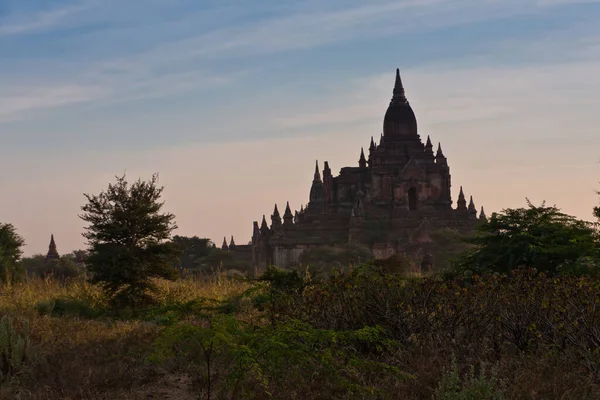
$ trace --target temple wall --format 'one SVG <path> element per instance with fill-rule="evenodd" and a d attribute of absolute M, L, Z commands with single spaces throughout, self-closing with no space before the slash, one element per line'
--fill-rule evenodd
<path fill-rule="evenodd" d="M 386 244 L 375 244 L 372 248 L 373 255 L 376 260 L 388 259 L 396 253 L 396 250 L 392 247 Z"/>
<path fill-rule="evenodd" d="M 281 267 L 286 267 L 293 263 L 299 262 L 300 255 L 307 249 L 311 246 L 305 245 L 297 245 L 291 248 L 287 247 L 276 246 L 274 250 L 274 262 L 276 266 Z"/>

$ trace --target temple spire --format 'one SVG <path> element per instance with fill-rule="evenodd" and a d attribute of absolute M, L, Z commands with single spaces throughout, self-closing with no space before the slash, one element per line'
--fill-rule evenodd
<path fill-rule="evenodd" d="M 280 214 L 278 210 L 277 204 L 275 204 L 273 213 L 271 217 L 271 219 L 272 223 L 271 228 L 278 228 L 280 225 L 281 227 L 282 222 Z"/>
<path fill-rule="evenodd" d="M 364 150 L 361 146 L 361 151 L 359 161 L 359 167 L 362 168 L 366 168 L 367 164 L 367 162 L 364 154 Z"/>
<path fill-rule="evenodd" d="M 466 201 L 462 186 L 461 185 L 457 203 L 457 211 L 467 211 L 467 208 Z"/>
<path fill-rule="evenodd" d="M 319 213 L 323 211 L 321 206 L 324 204 L 325 198 L 325 190 L 324 185 L 319 172 L 318 160 L 316 161 L 314 177 L 311 187 L 309 197 L 309 203 L 307 207 L 307 211 L 309 208 L 312 212 L 318 210 Z"/>
<path fill-rule="evenodd" d="M 57 251 L 57 247 L 54 238 L 53 234 L 51 234 L 51 237 L 48 252 L 46 256 L 46 260 L 50 260 L 59 259 L 60 257 Z"/>
<path fill-rule="evenodd" d="M 223 250 L 228 250 L 228 244 L 227 246 L 226 236 L 225 238 L 224 236 L 223 241 L 221 248 Z"/>
<path fill-rule="evenodd" d="M 254 221 L 253 224 L 253 237 L 258 237 L 260 234 L 260 229 L 257 221 Z"/>
<path fill-rule="evenodd" d="M 328 161 L 325 161 L 324 163 L 323 178 L 324 180 L 326 176 L 331 176 L 331 170 L 329 166 Z"/>
<path fill-rule="evenodd" d="M 316 160 L 315 169 L 314 175 L 313 182 L 322 182 L 321 179 L 318 163 L 318 160 Z"/>
<path fill-rule="evenodd" d="M 483 206 L 482 206 L 480 211 L 479 218 L 480 220 L 487 221 L 487 218 L 485 213 L 484 210 Z"/>
<path fill-rule="evenodd" d="M 283 218 L 283 225 L 286 226 L 292 225 L 294 220 L 294 216 L 291 211 L 291 209 L 289 205 L 289 202 L 287 202 Z"/>
<path fill-rule="evenodd" d="M 444 157 L 441 146 L 441 142 L 438 142 L 438 146 L 436 154 L 436 157 Z"/>
<path fill-rule="evenodd" d="M 393 97 L 391 102 L 394 103 L 406 103 L 407 101 L 406 97 L 405 96 L 405 92 L 400 75 L 399 69 L 396 69 L 396 74 L 395 83 L 393 91 Z"/>
<path fill-rule="evenodd" d="M 235 250 L 236 246 L 236 244 L 235 244 L 233 235 L 232 235 L 230 240 L 229 249 L 231 250 Z"/>
<path fill-rule="evenodd" d="M 429 135 L 428 134 L 425 148 L 425 154 L 428 156 L 433 157 L 433 146 Z"/>
<path fill-rule="evenodd" d="M 370 152 L 374 150 L 376 148 L 373 136 L 371 136 L 371 139 L 369 149 Z"/>
<path fill-rule="evenodd" d="M 435 157 L 435 163 L 443 166 L 447 166 L 447 160 L 442 151 L 441 144 L 442 143 L 438 143 L 438 148 Z"/>
<path fill-rule="evenodd" d="M 473 217 L 476 217 L 477 211 L 474 203 L 473 198 L 474 197 L 470 196 L 470 200 L 469 202 L 468 209 L 469 213 L 473 215 Z"/>
<path fill-rule="evenodd" d="M 269 230 L 269 228 L 267 224 L 265 215 L 263 213 L 263 216 L 260 229 L 262 235 L 268 234 Z"/>

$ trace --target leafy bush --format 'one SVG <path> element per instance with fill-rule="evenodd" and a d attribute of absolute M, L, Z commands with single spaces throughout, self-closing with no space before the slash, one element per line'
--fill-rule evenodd
<path fill-rule="evenodd" d="M 22 254 L 22 247 L 25 243 L 23 239 L 16 231 L 13 225 L 0 223 L 0 282 L 8 282 L 21 279 L 24 275 L 24 271 L 19 261 Z"/>
<path fill-rule="evenodd" d="M 29 357 L 30 348 L 30 344 L 28 332 L 28 323 L 25 324 L 23 334 L 17 333 L 12 320 L 9 316 L 5 315 L 0 321 L 0 381 L 4 381 L 17 374 L 22 371 Z"/>
<path fill-rule="evenodd" d="M 62 316 L 71 316 L 89 318 L 94 318 L 104 314 L 103 310 L 94 309 L 90 304 L 81 299 L 65 298 L 58 298 L 54 299 L 49 299 L 38 302 L 35 307 L 38 312 L 43 315 Z"/>
<path fill-rule="evenodd" d="M 517 270 L 510 275 L 488 274 L 481 276 L 462 276 L 452 281 L 446 281 L 434 278 L 410 279 L 380 273 L 371 267 L 362 267 L 336 273 L 326 281 L 306 284 L 301 291 L 293 291 L 265 305 L 276 319 L 299 319 L 318 329 L 355 330 L 367 326 L 383 326 L 399 343 L 432 343 L 439 344 L 451 341 L 456 349 L 462 349 L 501 352 L 511 348 L 521 352 L 530 352 L 545 349 L 558 352 L 566 360 L 600 379 L 600 309 L 593 306 L 600 303 L 600 281 L 592 278 L 569 276 L 551 278 L 532 269 Z"/>
<path fill-rule="evenodd" d="M 443 377 L 436 391 L 434 398 L 438 400 L 503 400 L 505 397 L 502 391 L 497 387 L 498 385 L 495 375 L 495 370 L 492 370 L 490 376 L 486 376 L 486 371 L 484 367 L 480 368 L 480 373 L 478 377 L 475 376 L 475 367 L 471 366 L 467 375 L 462 380 L 458 370 L 454 356 L 450 368 Z"/>
<path fill-rule="evenodd" d="M 375 394 L 383 389 L 372 382 L 396 381 L 412 378 L 395 367 L 369 358 L 369 354 L 383 354 L 395 348 L 397 344 L 387 339 L 384 329 L 367 327 L 356 331 L 339 332 L 315 329 L 308 325 L 291 319 L 277 325 L 261 328 L 249 326 L 231 316 L 218 315 L 208 319 L 178 324 L 168 328 L 158 340 L 151 360 L 163 362 L 173 357 L 201 366 L 203 370 L 202 382 L 209 399 L 216 393 L 221 398 L 251 398 L 286 393 L 289 389 L 309 388 L 317 381 L 323 393 L 345 393 L 345 395 Z"/>

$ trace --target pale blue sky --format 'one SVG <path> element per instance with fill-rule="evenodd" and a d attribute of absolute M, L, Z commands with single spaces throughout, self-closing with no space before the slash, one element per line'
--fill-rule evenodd
<path fill-rule="evenodd" d="M 0 221 L 14 223 L 28 243 L 26 254 L 45 252 L 50 233 L 54 231 L 61 252 L 83 247 L 78 212 L 84 201 L 83 192 L 100 192 L 115 175 L 125 172 L 133 179 L 160 172 L 168 208 L 176 214 L 180 234 L 206 236 L 220 243 L 223 236 L 234 234 L 239 244 L 249 240 L 253 221 L 272 211 L 274 201 L 297 208 L 307 200 L 314 159 L 329 160 L 334 170 L 357 162 L 360 146 L 367 146 L 371 135 L 378 136 L 392 87 L 395 67 L 401 68 L 408 97 L 416 112 L 422 136 L 441 142 L 450 164 L 455 197 L 460 185 L 489 211 L 524 205 L 525 195 L 538 202 L 544 199 L 581 218 L 590 219 L 600 181 L 600 23 L 600 1 L 552 0 L 384 0 L 366 1 L 116 0 L 0 0 Z"/>

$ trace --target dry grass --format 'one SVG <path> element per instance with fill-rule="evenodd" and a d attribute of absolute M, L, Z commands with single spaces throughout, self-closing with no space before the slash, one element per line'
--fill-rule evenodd
<path fill-rule="evenodd" d="M 253 287 L 251 283 L 215 276 L 193 277 L 173 282 L 157 280 L 157 305 L 146 314 L 116 315 L 107 312 L 107 304 L 100 290 L 81 279 L 65 283 L 49 280 L 34 279 L 0 287 L 0 314 L 10 314 L 21 327 L 20 321 L 28 320 L 32 349 L 27 368 L 0 385 L 0 399 L 31 400 L 120 399 L 127 400 L 170 399 L 193 400 L 206 393 L 202 361 L 181 363 L 179 357 L 159 364 L 149 358 L 165 329 L 161 317 L 195 300 L 206 299 L 225 302 Z M 504 346 L 500 351 L 462 344 L 456 359 L 463 374 L 469 366 L 498 364 L 497 376 L 507 399 L 598 399 L 600 395 L 598 384 L 579 370 L 573 369 L 545 349 L 523 353 L 512 346 Z M 391 375 L 376 382 L 384 386 L 391 396 L 380 398 L 431 399 L 457 347 L 449 339 L 432 343 L 407 343 L 397 351 L 378 356 L 379 360 L 414 376 L 414 380 L 397 380 Z M 326 390 L 328 386 L 317 380 L 308 379 L 303 386 L 302 376 L 292 383 L 293 370 L 283 374 L 283 381 L 273 382 L 274 398 L 372 398 L 367 396 L 345 397 Z M 322 313 L 329 309 L 346 309 L 355 301 L 352 294 L 336 307 L 334 297 L 340 295 L 340 290 L 315 294 L 315 312 Z M 264 322 L 263 314 L 246 298 L 235 314 L 237 319 L 256 327 Z M 58 315 L 50 310 L 57 300 L 73 301 L 75 312 Z M 216 372 L 214 378 L 223 381 L 223 374 Z M 194 314 L 184 317 L 195 324 Z M 83 315 L 89 310 L 95 311 L 93 317 Z M 324 323 L 337 317 L 328 314 Z M 352 287 L 341 283 L 339 289 Z"/>
<path fill-rule="evenodd" d="M 3 286 L 0 290 L 0 313 L 12 315 L 18 321 L 29 320 L 32 350 L 28 369 L 0 387 L 0 399 L 148 399 L 150 394 L 156 399 L 182 399 L 193 394 L 190 390 L 184 390 L 189 380 L 187 376 L 175 376 L 146 361 L 153 343 L 163 328 L 155 323 L 133 320 L 119 320 L 106 317 L 91 319 L 74 316 L 56 316 L 42 315 L 39 311 L 39 304 L 50 304 L 57 299 L 75 300 L 90 308 L 103 309 L 107 304 L 99 289 L 82 279 L 64 283 L 52 280 L 31 279 L 24 282 Z M 175 282 L 157 281 L 157 298 L 160 304 L 183 302 L 199 298 L 222 300 L 241 293 L 247 288 L 249 284 L 229 279 L 222 279 L 218 275 Z"/>

